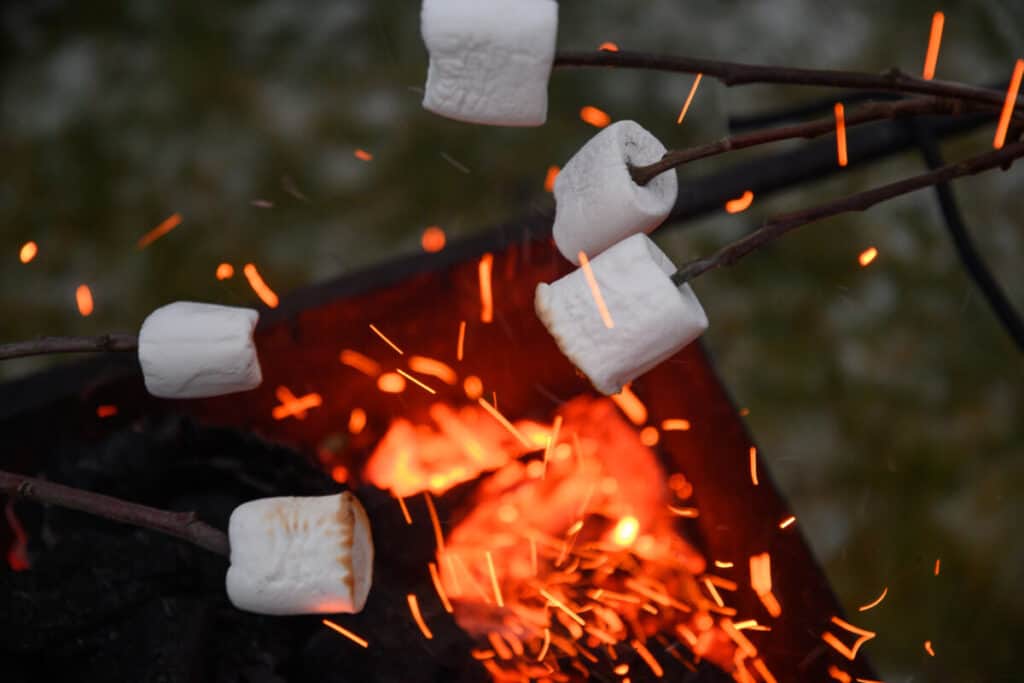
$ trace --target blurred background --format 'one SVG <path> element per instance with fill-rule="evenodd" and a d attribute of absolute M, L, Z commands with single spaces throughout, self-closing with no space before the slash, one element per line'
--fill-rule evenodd
<path fill-rule="evenodd" d="M 252 261 L 279 294 L 418 250 L 424 228 L 439 224 L 452 241 L 551 202 L 543 187 L 547 167 L 564 163 L 595 131 L 577 113 L 586 104 L 643 124 L 672 148 L 708 142 L 725 134 L 727 117 L 767 111 L 828 93 L 767 86 L 727 89 L 705 78 L 682 126 L 675 123 L 692 76 L 580 69 L 553 74 L 548 125 L 522 130 L 476 127 L 438 118 L 419 107 L 427 60 L 419 35 L 419 4 L 410 0 L 266 0 L 208 3 L 13 1 L 0 8 L 0 311 L 2 342 L 38 335 L 133 331 L 152 308 L 178 298 L 251 305 L 257 300 L 239 271 Z M 865 649 L 888 683 L 924 680 L 1019 681 L 1016 653 L 1024 617 L 1024 363 L 959 265 L 931 192 L 923 191 L 857 215 L 809 226 L 731 269 L 707 275 L 695 285 L 712 323 L 705 339 L 773 470 L 855 623 L 879 634 Z M 947 14 L 937 77 L 980 83 L 1005 81 L 1024 44 L 1024 8 L 1010 0 L 945 3 L 818 0 L 591 2 L 562 2 L 559 46 L 584 51 L 611 40 L 625 49 L 763 63 L 879 72 L 893 66 L 920 72 L 933 10 Z M 741 215 L 721 214 L 660 230 L 655 237 L 677 261 L 711 251 L 773 215 L 921 171 L 919 155 L 911 153 L 761 200 Z M 1020 213 L 1021 169 L 960 180 L 955 188 L 974 238 L 1012 301 L 1024 309 L 1024 224 Z M 771 151 L 759 149 L 691 164 L 680 172 L 680 182 Z M 951 160 L 990 149 L 991 127 L 944 145 Z M 182 224 L 143 250 L 138 239 L 176 212 Z M 29 360 L 0 365 L 0 379 L 24 375 L 47 361 Z M 81 283 L 91 288 L 95 311 L 80 316 L 74 292 Z M 18 253 L 29 239 L 39 244 L 36 258 L 22 265 Z M 214 273 L 221 262 L 234 264 L 236 276 L 219 281 Z M 880 607 L 858 614 L 885 586 L 889 594 Z M 873 245 L 879 256 L 862 268 L 857 255 Z"/>

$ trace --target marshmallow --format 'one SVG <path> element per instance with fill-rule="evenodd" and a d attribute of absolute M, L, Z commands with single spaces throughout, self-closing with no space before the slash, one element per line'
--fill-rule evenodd
<path fill-rule="evenodd" d="M 191 302 L 175 302 L 156 310 L 147 317 L 140 330 L 138 354 L 147 390 L 154 396 L 165 398 L 201 398 L 250 390 L 260 385 L 263 378 L 252 335 L 259 316 L 257 310 Z"/>
<path fill-rule="evenodd" d="M 554 57 L 558 22 L 558 3 L 552 0 L 424 0 L 421 15 L 421 32 L 430 56 L 423 107 L 442 116 L 471 123 L 508 126 L 538 126 L 545 123 L 547 111 L 547 88 Z"/>
<path fill-rule="evenodd" d="M 649 233 L 664 221 L 674 206 L 678 189 L 675 170 L 661 173 L 644 186 L 637 185 L 630 175 L 628 166 L 643 166 L 659 161 L 667 151 L 661 142 L 633 121 L 620 121 L 607 126 L 591 139 L 576 153 L 559 173 L 554 185 L 556 209 L 553 231 L 556 244 L 563 256 L 574 264 L 579 265 L 578 253 L 582 251 L 589 257 L 593 257 L 623 239 L 637 233 Z"/>
<path fill-rule="evenodd" d="M 272 615 L 360 612 L 365 604 L 372 581 L 374 551 L 369 520 L 363 507 L 351 492 L 315 497 L 282 497 L 258 499 L 238 506 L 231 515 L 228 530 L 231 554 L 225 589 L 232 604 L 244 611 Z"/>
<path fill-rule="evenodd" d="M 618 393 L 625 384 L 667 359 L 702 334 L 708 325 L 707 317 L 691 288 L 685 284 L 678 288 L 669 278 L 676 269 L 666 256 L 646 235 L 637 234 L 622 241 L 602 253 L 589 263 L 614 326 L 611 330 L 605 325 L 583 270 L 578 269 L 551 284 L 539 283 L 535 296 L 536 312 L 563 352 L 591 381 L 598 390 L 607 395 Z"/>

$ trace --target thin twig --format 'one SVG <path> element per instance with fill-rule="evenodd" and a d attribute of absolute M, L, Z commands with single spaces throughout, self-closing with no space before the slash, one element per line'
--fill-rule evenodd
<path fill-rule="evenodd" d="M 594 51 L 590 52 L 566 52 L 555 55 L 554 68 L 579 67 L 597 67 L 645 69 L 696 74 L 700 73 L 714 78 L 728 86 L 752 84 L 779 84 L 832 87 L 861 90 L 873 90 L 937 96 L 972 101 L 1000 108 L 1006 96 L 1003 92 L 959 83 L 937 80 L 925 80 L 894 69 L 882 74 L 874 74 L 850 71 L 795 68 L 739 63 L 718 60 L 627 52 Z M 1024 102 L 1018 97 L 1018 107 Z"/>
<path fill-rule="evenodd" d="M 672 279 L 676 284 L 685 283 L 702 274 L 722 266 L 731 265 L 746 255 L 763 247 L 785 234 L 799 227 L 822 219 L 849 212 L 863 211 L 889 199 L 963 176 L 971 175 L 1007 164 L 1024 155 L 1024 143 L 1016 142 L 998 150 L 979 155 L 960 162 L 946 165 L 934 171 L 909 178 L 873 189 L 851 195 L 814 207 L 780 216 L 766 223 L 759 229 L 740 239 L 725 246 L 709 257 L 692 261 L 682 266 Z"/>
<path fill-rule="evenodd" d="M 158 509 L 87 491 L 47 481 L 7 472 L 0 470 L 0 493 L 34 500 L 84 512 L 95 516 L 152 530 L 178 538 L 224 557 L 230 557 L 228 537 L 224 532 L 200 521 L 194 512 L 175 512 Z"/>
<path fill-rule="evenodd" d="M 9 343 L 0 345 L 0 360 L 37 355 L 65 353 L 90 352 L 133 351 L 138 348 L 138 340 L 136 336 L 125 334 L 108 334 L 92 337 L 41 337 L 36 339 Z"/>
<path fill-rule="evenodd" d="M 1014 307 L 977 249 L 967 229 L 952 187 L 948 181 L 935 184 L 936 194 L 943 217 L 961 262 L 970 277 L 981 292 L 993 313 L 1020 350 L 1024 352 L 1024 321 Z M 913 126 L 923 158 L 930 169 L 938 169 L 945 164 L 939 145 L 927 124 L 915 122 Z"/>
<path fill-rule="evenodd" d="M 684 150 L 670 150 L 657 162 L 643 166 L 630 167 L 630 172 L 635 182 L 642 186 L 661 173 L 689 162 L 733 151 L 778 141 L 799 138 L 808 139 L 835 132 L 835 123 L 833 116 L 809 122 L 767 129 L 720 139 L 714 142 Z M 977 110 L 977 106 L 966 105 L 958 100 L 925 97 L 891 102 L 874 102 L 858 107 L 846 116 L 846 126 L 851 127 L 874 121 L 923 114 L 943 114 L 958 115 L 969 110 Z"/>

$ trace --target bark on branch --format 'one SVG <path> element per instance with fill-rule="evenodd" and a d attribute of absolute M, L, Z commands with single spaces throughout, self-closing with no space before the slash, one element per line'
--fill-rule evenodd
<path fill-rule="evenodd" d="M 177 512 L 162 510 L 59 484 L 12 473 L 0 471 L 0 493 L 34 500 L 76 510 L 107 519 L 152 530 L 184 540 L 192 544 L 225 557 L 230 557 L 229 541 L 225 533 L 199 520 L 194 512 Z"/>
<path fill-rule="evenodd" d="M 135 351 L 138 347 L 138 340 L 136 336 L 125 334 L 107 334 L 93 337 L 41 337 L 36 339 L 9 343 L 0 345 L 0 360 L 37 355 L 64 353 L 120 351 Z"/>

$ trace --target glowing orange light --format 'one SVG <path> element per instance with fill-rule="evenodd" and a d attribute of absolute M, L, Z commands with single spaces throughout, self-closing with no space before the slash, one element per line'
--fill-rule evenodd
<path fill-rule="evenodd" d="M 856 678 L 857 683 L 886 683 L 883 681 L 873 679 L 857 678 Z"/>
<path fill-rule="evenodd" d="M 526 439 L 520 431 L 503 415 L 493 406 L 481 397 L 477 399 L 478 404 L 482 407 L 524 445 L 527 449 L 532 450 L 534 445 L 530 441 Z"/>
<path fill-rule="evenodd" d="M 368 648 L 368 641 L 335 623 L 327 619 L 322 619 L 323 624 L 354 642 L 364 648 Z"/>
<path fill-rule="evenodd" d="M 788 527 L 793 524 L 796 520 L 795 516 L 791 515 L 783 520 L 779 525 L 779 529 L 784 529 Z"/>
<path fill-rule="evenodd" d="M 720 607 L 725 607 L 724 601 L 713 583 L 706 577 L 703 581 L 707 589 L 709 594 L 717 605 Z"/>
<path fill-rule="evenodd" d="M 837 159 L 839 167 L 845 167 L 848 163 L 844 105 L 838 101 L 834 106 L 834 112 L 836 125 L 837 147 Z"/>
<path fill-rule="evenodd" d="M 547 654 L 548 650 L 550 646 L 551 638 L 550 629 L 545 626 L 544 633 L 544 638 L 542 646 L 537 656 L 536 661 L 540 662 L 543 661 Z"/>
<path fill-rule="evenodd" d="M 367 415 L 364 409 L 356 407 L 351 411 L 348 424 L 348 428 L 351 434 L 356 435 L 360 434 L 363 430 L 367 422 Z"/>
<path fill-rule="evenodd" d="M 941 559 L 937 558 L 934 565 L 934 576 L 939 576 L 940 572 L 941 564 Z"/>
<path fill-rule="evenodd" d="M 404 353 L 400 347 L 399 347 L 379 330 L 374 324 L 370 324 L 369 328 L 382 340 L 400 355 L 404 355 Z"/>
<path fill-rule="evenodd" d="M 432 497 L 428 491 L 424 491 L 423 494 L 434 533 L 435 537 L 436 546 L 439 552 L 443 554 L 445 549 L 444 538 L 435 506 Z"/>
<path fill-rule="evenodd" d="M 925 651 L 930 655 L 928 656 L 934 657 L 935 653 L 932 644 L 930 640 L 926 640 L 924 643 L 924 647 Z"/>
<path fill-rule="evenodd" d="M 613 668 L 613 672 L 617 675 L 621 676 L 626 674 L 629 670 L 629 665 L 624 663 L 618 665 Z"/>
<path fill-rule="evenodd" d="M 582 108 L 579 113 L 580 117 L 584 122 L 596 127 L 601 128 L 605 127 L 611 123 L 611 118 L 607 113 L 595 107 L 587 105 Z"/>
<path fill-rule="evenodd" d="M 490 551 L 486 551 L 485 554 L 495 599 L 498 607 L 504 607 L 504 603 L 502 594 L 495 570 L 492 556 Z"/>
<path fill-rule="evenodd" d="M 434 225 L 426 228 L 423 232 L 421 238 L 421 246 L 424 251 L 430 253 L 436 253 L 442 251 L 446 244 L 446 235 L 441 227 Z"/>
<path fill-rule="evenodd" d="M 750 557 L 750 566 L 751 586 L 768 613 L 774 618 L 778 618 L 782 612 L 782 608 L 772 591 L 771 564 L 771 558 L 769 553 L 765 552 Z"/>
<path fill-rule="evenodd" d="M 872 263 L 876 258 L 878 254 L 878 250 L 874 247 L 870 247 L 859 254 L 858 261 L 861 267 L 865 267 Z"/>
<path fill-rule="evenodd" d="M 407 600 L 409 608 L 414 620 L 418 626 L 425 638 L 429 640 L 433 638 L 433 634 L 428 627 L 425 622 L 420 611 L 418 601 L 415 595 L 411 593 L 407 595 Z"/>
<path fill-rule="evenodd" d="M 463 388 L 467 397 L 472 400 L 477 400 L 481 398 L 483 393 L 483 387 L 481 379 L 473 374 L 465 378 L 463 382 Z"/>
<path fill-rule="evenodd" d="M 585 625 L 584 620 L 561 601 L 558 599 L 545 589 L 540 589 L 539 593 L 548 600 L 549 603 L 560 610 L 581 626 Z"/>
<path fill-rule="evenodd" d="M 433 584 L 438 595 L 446 612 L 453 613 L 453 608 L 445 591 L 442 583 L 437 565 L 431 561 L 428 565 L 429 570 Z"/>
<path fill-rule="evenodd" d="M 647 421 L 648 415 L 647 408 L 631 389 L 631 385 L 625 385 L 619 393 L 612 395 L 611 398 L 633 424 L 638 426 L 642 425 Z"/>
<path fill-rule="evenodd" d="M 97 407 L 96 413 L 99 418 L 106 418 L 114 416 L 118 414 L 118 407 L 115 405 L 101 405 Z"/>
<path fill-rule="evenodd" d="M 450 366 L 436 359 L 414 355 L 409 358 L 409 366 L 414 372 L 435 377 L 449 385 L 455 385 L 458 379 L 457 374 Z"/>
<path fill-rule="evenodd" d="M 875 607 L 883 601 L 887 594 L 888 589 L 884 586 L 882 593 L 874 600 L 866 604 L 859 607 L 858 611 L 862 612 L 867 611 Z"/>
<path fill-rule="evenodd" d="M 924 80 L 930 80 L 934 78 L 941 41 L 944 23 L 944 13 L 940 11 L 936 11 L 933 15 L 923 74 Z"/>
<path fill-rule="evenodd" d="M 677 118 L 677 124 L 681 124 L 683 121 L 693 100 L 698 87 L 702 78 L 702 74 L 698 73 L 695 78 L 685 102 Z"/>
<path fill-rule="evenodd" d="M 354 155 L 357 159 L 368 162 L 373 160 L 373 154 L 362 149 L 357 149 L 354 151 Z"/>
<path fill-rule="evenodd" d="M 757 649 L 749 639 L 740 631 L 735 626 L 730 619 L 725 618 L 720 621 L 720 625 L 722 629 L 737 645 L 742 653 L 751 658 L 756 657 L 758 653 Z"/>
<path fill-rule="evenodd" d="M 36 256 L 38 252 L 38 247 L 35 241 L 28 241 L 22 245 L 19 254 L 20 263 L 26 264 L 33 260 Z"/>
<path fill-rule="evenodd" d="M 639 520 L 633 516 L 626 516 L 620 519 L 613 531 L 613 539 L 616 544 L 622 547 L 626 547 L 632 545 L 635 541 L 638 535 L 639 529 Z"/>
<path fill-rule="evenodd" d="M 842 683 L 851 683 L 852 677 L 846 672 L 840 669 L 834 665 L 830 665 L 828 672 L 830 677 Z"/>
<path fill-rule="evenodd" d="M 248 281 L 249 285 L 265 305 L 272 309 L 278 307 L 279 299 L 277 295 L 267 284 L 262 278 L 254 264 L 250 263 L 243 266 L 243 272 Z"/>
<path fill-rule="evenodd" d="M 83 284 L 76 289 L 76 301 L 79 312 L 83 317 L 88 317 L 94 311 L 94 304 L 92 294 L 90 289 L 87 285 Z"/>
<path fill-rule="evenodd" d="M 579 261 L 590 290 L 603 322 L 606 328 L 610 329 L 614 328 L 614 322 L 604 300 L 595 277 L 592 271 L 589 260 L 584 252 L 581 250 L 578 254 Z"/>
<path fill-rule="evenodd" d="M 340 362 L 345 365 L 357 370 L 370 377 L 376 377 L 380 372 L 380 365 L 372 359 L 358 352 L 348 349 L 343 349 L 339 355 Z"/>
<path fill-rule="evenodd" d="M 412 382 L 427 392 L 432 395 L 436 394 L 436 390 L 427 385 L 414 377 L 408 373 L 401 369 L 397 369 L 396 372 L 403 377 L 408 380 Z"/>
<path fill-rule="evenodd" d="M 224 262 L 218 265 L 215 272 L 216 279 L 221 281 L 232 278 L 234 274 L 234 267 L 229 263 Z"/>
<path fill-rule="evenodd" d="M 749 449 L 749 459 L 750 475 L 753 486 L 759 486 L 757 466 L 757 451 L 756 447 L 752 446 Z"/>
<path fill-rule="evenodd" d="M 14 507 L 14 498 L 10 498 L 4 508 L 4 512 L 9 528 L 13 531 L 14 539 L 7 553 L 6 559 L 9 567 L 16 572 L 25 571 L 31 568 L 27 552 L 28 536 L 16 514 Z"/>
<path fill-rule="evenodd" d="M 645 446 L 652 447 L 658 443 L 660 439 L 660 434 L 657 428 L 653 426 L 645 426 L 641 431 L 639 436 L 641 441 Z"/>
<path fill-rule="evenodd" d="M 332 468 L 331 472 L 331 476 L 334 481 L 343 485 L 348 480 L 349 476 L 348 469 L 342 465 L 337 465 Z"/>
<path fill-rule="evenodd" d="M 383 374 L 378 377 L 377 384 L 379 390 L 385 393 L 397 394 L 403 392 L 406 387 L 406 382 L 404 377 L 396 373 L 389 372 Z"/>
<path fill-rule="evenodd" d="M 661 427 L 662 431 L 688 431 L 691 427 L 691 423 L 685 419 L 674 418 L 672 419 L 667 419 L 662 422 Z"/>
<path fill-rule="evenodd" d="M 492 253 L 486 253 L 481 259 L 478 266 L 479 288 L 480 292 L 481 308 L 480 320 L 484 323 L 491 323 L 493 319 L 492 271 L 494 258 Z"/>
<path fill-rule="evenodd" d="M 761 675 L 765 683 L 777 683 L 777 679 L 773 675 L 761 659 L 757 657 L 753 662 L 754 667 Z"/>
<path fill-rule="evenodd" d="M 842 655 L 851 661 L 855 659 L 858 651 L 863 644 L 877 636 L 874 632 L 868 631 L 852 625 L 836 616 L 830 620 L 835 624 L 854 634 L 859 636 L 852 648 L 848 647 L 829 631 L 822 634 L 822 639 Z"/>
<path fill-rule="evenodd" d="M 696 508 L 690 507 L 682 507 L 668 506 L 669 511 L 678 516 L 686 518 L 696 518 L 699 516 L 699 512 Z"/>
<path fill-rule="evenodd" d="M 754 198 L 754 193 L 747 189 L 740 197 L 726 201 L 725 208 L 728 213 L 733 214 L 739 213 L 744 211 L 750 207 Z"/>
<path fill-rule="evenodd" d="M 545 191 L 549 192 L 553 192 L 555 183 L 561 167 L 554 165 L 549 166 L 545 177 L 544 186 Z"/>
<path fill-rule="evenodd" d="M 663 668 L 644 644 L 638 640 L 633 640 L 631 644 L 635 650 L 645 662 L 657 678 L 663 677 L 664 673 Z"/>
<path fill-rule="evenodd" d="M 287 387 L 279 386 L 276 390 L 276 396 L 282 404 L 272 409 L 272 417 L 276 420 L 281 420 L 291 417 L 301 420 L 307 416 L 307 410 L 322 405 L 322 398 L 320 394 L 314 392 L 297 398 Z"/>
<path fill-rule="evenodd" d="M 412 525 L 412 519 L 407 506 L 404 499 L 400 496 L 395 495 L 398 502 L 404 519 L 407 525 Z"/>
<path fill-rule="evenodd" d="M 730 561 L 725 561 L 715 560 L 714 565 L 718 568 L 726 569 L 734 567 L 734 563 Z"/>
<path fill-rule="evenodd" d="M 1017 59 L 1004 102 L 993 143 L 994 149 L 1000 149 L 1004 146 L 1007 132 L 1011 117 L 1014 110 L 1022 78 L 1024 75 L 1024 59 Z"/>
<path fill-rule="evenodd" d="M 599 47 L 599 51 L 616 52 L 620 51 L 618 46 L 615 42 L 607 41 L 602 43 Z"/>
<path fill-rule="evenodd" d="M 156 240 L 170 232 L 182 222 L 182 217 L 179 213 L 174 213 L 138 240 L 137 245 L 138 249 L 143 249 Z"/>
<path fill-rule="evenodd" d="M 464 348 L 466 328 L 466 320 L 461 320 L 459 326 L 457 345 L 457 351 L 456 356 L 458 361 L 462 361 L 464 356 Z"/>

